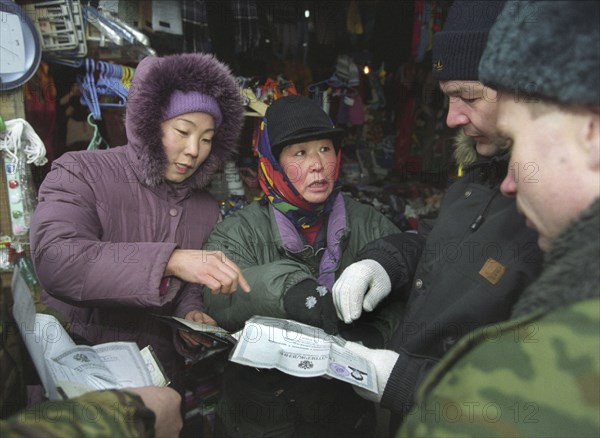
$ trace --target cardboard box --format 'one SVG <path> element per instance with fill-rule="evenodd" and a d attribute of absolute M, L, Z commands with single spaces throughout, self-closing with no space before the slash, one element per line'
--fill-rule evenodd
<path fill-rule="evenodd" d="M 141 25 L 142 30 L 150 32 L 162 32 L 177 35 L 183 35 L 183 27 L 181 9 L 181 5 L 180 1 L 166 0 L 139 1 Z"/>
<path fill-rule="evenodd" d="M 144 3 L 151 3 L 148 1 L 142 1 L 140 2 L 128 0 L 100 0 L 97 7 L 109 11 L 117 16 L 123 22 L 137 29 L 141 29 L 141 19 L 140 15 L 141 5 Z"/>

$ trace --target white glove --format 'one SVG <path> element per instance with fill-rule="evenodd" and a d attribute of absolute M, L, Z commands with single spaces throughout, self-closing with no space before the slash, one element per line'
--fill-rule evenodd
<path fill-rule="evenodd" d="M 362 357 L 374 365 L 376 376 L 378 393 L 375 393 L 353 385 L 355 392 L 365 399 L 379 403 L 380 402 L 389 377 L 398 359 L 399 354 L 391 350 L 377 349 L 371 349 L 354 342 L 347 342 L 345 345 L 346 348 L 357 355 Z"/>
<path fill-rule="evenodd" d="M 348 324 L 360 317 L 363 309 L 370 312 L 391 292 L 391 281 L 385 269 L 377 262 L 371 259 L 367 259 L 352 264 L 345 269 L 332 288 L 333 300 L 339 318 Z"/>

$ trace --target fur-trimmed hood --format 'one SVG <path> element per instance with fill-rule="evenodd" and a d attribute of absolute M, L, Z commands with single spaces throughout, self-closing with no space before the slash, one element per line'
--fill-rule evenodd
<path fill-rule="evenodd" d="M 457 164 L 464 168 L 474 163 L 477 159 L 477 155 L 475 145 L 475 141 L 469 137 L 460 129 L 454 138 L 454 145 L 455 147 L 453 155 Z"/>
<path fill-rule="evenodd" d="M 485 157 L 477 154 L 475 141 L 463 133 L 460 129 L 454 139 L 455 150 L 454 155 L 456 162 L 465 172 L 471 174 L 471 178 L 473 178 L 481 184 L 495 185 L 499 186 L 507 173 L 510 156 L 510 148 L 508 142 L 501 145 L 496 155 L 489 157 Z"/>
<path fill-rule="evenodd" d="M 125 122 L 128 142 L 135 154 L 133 165 L 135 171 L 141 181 L 148 186 L 155 187 L 162 183 L 166 164 L 166 157 L 162 143 L 161 123 L 164 108 L 168 103 L 173 91 L 197 91 L 212 97 L 218 102 L 224 120 L 214 136 L 211 153 L 195 173 L 186 181 L 191 188 L 198 189 L 208 185 L 214 172 L 236 151 L 243 122 L 243 106 L 239 88 L 229 68 L 212 55 L 196 53 L 189 53 L 158 57 L 148 57 L 143 59 L 137 67 L 129 93 Z"/>

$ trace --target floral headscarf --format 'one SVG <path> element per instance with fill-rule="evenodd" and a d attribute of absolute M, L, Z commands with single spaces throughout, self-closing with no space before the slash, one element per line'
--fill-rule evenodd
<path fill-rule="evenodd" d="M 341 189 L 341 185 L 338 180 L 341 156 L 341 150 L 337 151 L 337 160 L 334 178 L 336 182 L 333 191 L 323 203 L 311 203 L 305 200 L 298 192 L 281 167 L 280 162 L 273 156 L 266 125 L 263 120 L 261 124 L 261 133 L 258 148 L 259 155 L 258 170 L 259 183 L 269 202 L 282 213 L 299 229 L 305 229 L 313 226 L 330 213 L 334 202 Z"/>

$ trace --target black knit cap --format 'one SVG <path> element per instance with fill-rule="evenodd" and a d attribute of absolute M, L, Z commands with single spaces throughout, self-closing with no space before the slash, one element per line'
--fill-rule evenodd
<path fill-rule="evenodd" d="M 481 56 L 486 46 L 489 31 L 495 22 L 505 3 L 504 1 L 455 1 L 450 9 L 442 31 L 435 34 L 433 39 L 432 56 L 433 67 L 432 72 L 433 78 L 437 80 L 478 80 L 478 67 Z"/>
<path fill-rule="evenodd" d="M 326 138 L 333 140 L 336 151 L 339 147 L 345 131 L 340 128 L 335 128 L 331 119 L 315 101 L 302 96 L 285 96 L 274 101 L 266 110 L 265 118 L 272 154 L 277 158 L 284 146 L 309 140 Z"/>
<path fill-rule="evenodd" d="M 522 93 L 561 103 L 596 107 L 600 105 L 600 88 L 598 78 L 600 67 L 600 4 L 596 1 L 519 1 L 510 3 L 501 14 L 489 35 L 489 44 L 482 57 L 479 70 L 482 83 L 497 89 L 510 91 L 516 94 Z"/>

